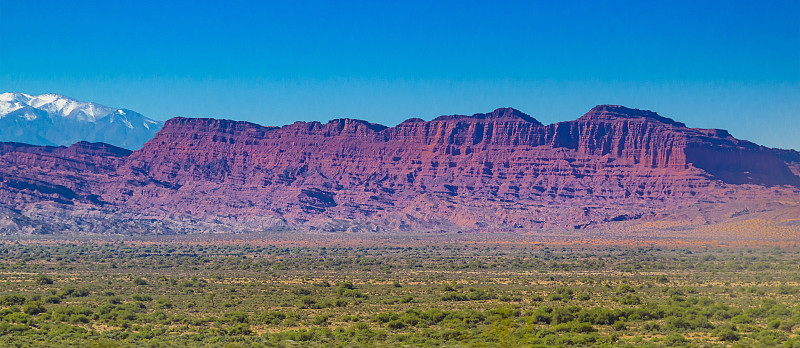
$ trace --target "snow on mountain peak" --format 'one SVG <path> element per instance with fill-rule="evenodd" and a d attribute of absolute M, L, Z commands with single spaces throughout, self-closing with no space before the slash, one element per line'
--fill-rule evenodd
<path fill-rule="evenodd" d="M 70 145 L 78 141 L 105 142 L 118 146 L 134 149 L 141 147 L 143 143 L 150 139 L 161 127 L 162 122 L 153 120 L 133 111 L 110 107 L 91 102 L 85 102 L 57 94 L 32 95 L 24 93 L 1 93 L 0 98 L 0 142 L 7 141 L 21 142 L 40 145 Z"/>
<path fill-rule="evenodd" d="M 77 121 L 94 122 L 105 117 L 119 109 L 112 108 L 91 102 L 82 102 L 71 98 L 56 94 L 44 94 L 36 96 L 23 93 L 3 93 L 0 97 L 0 117 L 6 116 L 10 113 L 25 107 L 28 107 L 44 111 L 49 114 L 77 120 Z"/>

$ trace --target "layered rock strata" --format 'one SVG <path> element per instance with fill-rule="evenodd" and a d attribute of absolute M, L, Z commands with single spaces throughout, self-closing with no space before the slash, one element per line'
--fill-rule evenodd
<path fill-rule="evenodd" d="M 0 146 L 3 177 L 0 183 L 0 204 L 21 215 L 30 204 L 52 203 L 65 210 L 92 209 L 117 212 L 133 219 L 171 219 L 177 221 L 210 222 L 260 229 L 278 225 L 337 226 L 375 230 L 489 230 L 550 227 L 579 227 L 652 216 L 672 207 L 764 197 L 797 195 L 800 180 L 791 161 L 798 152 L 770 149 L 735 138 L 723 130 L 692 128 L 652 112 L 602 104 L 574 121 L 545 125 L 518 110 L 502 108 L 486 114 L 441 116 L 433 120 L 409 119 L 392 128 L 355 119 L 336 119 L 324 124 L 317 122 L 299 122 L 281 127 L 266 127 L 250 123 L 215 119 L 172 118 L 142 149 L 133 152 L 98 143 L 79 143 L 68 148 L 38 147 L 9 143 Z"/>

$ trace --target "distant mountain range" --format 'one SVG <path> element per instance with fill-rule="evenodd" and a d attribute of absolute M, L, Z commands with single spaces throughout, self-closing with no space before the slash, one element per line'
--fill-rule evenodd
<path fill-rule="evenodd" d="M 725 130 L 688 128 L 684 124 L 649 111 L 601 104 L 576 120 L 545 125 L 516 109 L 501 108 L 485 114 L 440 116 L 428 122 L 414 117 L 392 128 L 356 119 L 336 119 L 327 123 L 299 122 L 281 127 L 266 127 L 251 123 L 217 119 L 173 118 L 141 149 L 130 151 L 102 143 L 79 142 L 69 147 L 34 146 L 16 143 L 0 143 L 0 233 L 162 233 L 248 231 L 297 226 L 319 231 L 528 231 L 532 229 L 581 229 L 620 223 L 674 221 L 664 226 L 702 225 L 771 214 L 779 224 L 800 221 L 800 155 L 797 151 L 772 149 L 734 138 Z"/>
<path fill-rule="evenodd" d="M 2 93 L 0 97 L 0 141 L 56 146 L 71 145 L 80 141 L 102 142 L 129 149 L 139 149 L 147 141 L 151 139 L 162 126 L 162 122 L 156 121 L 130 110 L 113 108 L 90 102 L 83 102 L 55 94 L 46 94 L 35 96 L 22 93 Z"/>

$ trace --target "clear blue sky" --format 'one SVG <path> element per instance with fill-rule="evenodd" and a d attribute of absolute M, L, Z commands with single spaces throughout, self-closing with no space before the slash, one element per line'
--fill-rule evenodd
<path fill-rule="evenodd" d="M 279 1 L 227 2 L 219 1 L 38 1 L 0 0 L 0 90 L 36 94 L 52 92 L 111 106 L 131 109 L 161 121 L 176 116 L 212 117 L 246 120 L 266 125 L 280 125 L 299 120 L 325 120 L 349 116 L 392 126 L 410 117 L 429 119 L 442 114 L 470 114 L 507 106 L 522 110 L 545 123 L 575 119 L 597 104 L 620 104 L 654 111 L 696 127 L 729 129 L 734 136 L 770 146 L 800 149 L 800 1 L 484 1 Z"/>

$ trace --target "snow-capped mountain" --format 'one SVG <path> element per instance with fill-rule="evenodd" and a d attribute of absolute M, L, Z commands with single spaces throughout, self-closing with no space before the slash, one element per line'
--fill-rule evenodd
<path fill-rule="evenodd" d="M 36 96 L 23 93 L 2 93 L 0 97 L 0 141 L 28 143 L 38 145 L 68 146 L 79 141 L 102 142 L 134 150 L 139 148 L 154 136 L 157 131 L 161 129 L 163 122 L 153 120 L 131 110 L 113 108 L 90 102 L 84 102 L 56 94 L 44 94 Z"/>

